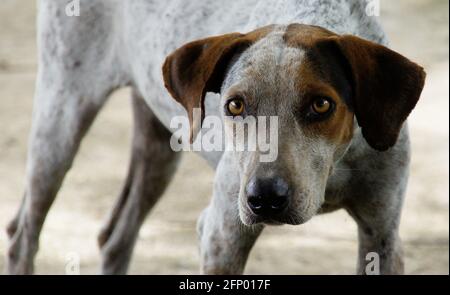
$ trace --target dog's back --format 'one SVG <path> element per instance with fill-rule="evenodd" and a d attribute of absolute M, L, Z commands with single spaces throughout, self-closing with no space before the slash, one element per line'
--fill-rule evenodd
<path fill-rule="evenodd" d="M 105 77 L 105 81 L 95 81 L 101 84 L 108 83 L 110 87 L 119 87 L 123 85 L 132 84 L 136 87 L 167 128 L 173 115 L 185 115 L 184 110 L 168 97 L 162 81 L 161 66 L 166 56 L 180 45 L 192 40 L 229 32 L 244 32 L 273 23 L 286 24 L 295 22 L 321 26 L 332 30 L 337 33 L 350 33 L 381 44 L 388 43 L 375 17 L 368 16 L 366 12 L 372 2 L 363 0 L 341 1 L 324 1 L 319 5 L 313 0 L 264 1 L 258 0 L 226 2 L 216 0 L 194 1 L 172 0 L 163 2 L 151 0 L 123 1 L 96 0 L 80 1 L 80 16 L 66 16 L 66 2 L 43 0 L 40 6 L 39 40 L 40 48 L 40 66 L 45 67 L 50 63 L 55 67 L 74 68 L 72 75 L 93 76 L 88 81 L 97 80 L 101 76 Z M 213 115 L 217 105 L 207 106 Z M 97 85 L 97 90 L 104 88 Z M 45 68 L 44 73 L 51 72 Z"/>

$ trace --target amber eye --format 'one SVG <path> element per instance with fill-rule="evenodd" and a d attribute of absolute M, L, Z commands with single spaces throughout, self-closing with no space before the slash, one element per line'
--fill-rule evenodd
<path fill-rule="evenodd" d="M 233 116 L 237 116 L 241 115 L 244 111 L 244 103 L 242 99 L 240 98 L 232 98 L 234 99 L 230 99 L 227 104 L 227 109 L 229 113 Z"/>
<path fill-rule="evenodd" d="M 320 98 L 315 99 L 312 105 L 312 108 L 315 113 L 320 114 L 325 114 L 330 111 L 331 107 L 332 107 L 332 103 L 329 99 L 324 97 L 320 97 Z"/>

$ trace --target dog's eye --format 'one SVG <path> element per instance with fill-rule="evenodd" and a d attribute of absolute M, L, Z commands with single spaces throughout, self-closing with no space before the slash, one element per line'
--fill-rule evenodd
<path fill-rule="evenodd" d="M 242 99 L 238 97 L 234 98 L 233 98 L 228 101 L 226 107 L 228 112 L 233 116 L 241 116 L 244 111 L 244 103 Z"/>
<path fill-rule="evenodd" d="M 330 116 L 333 112 L 335 108 L 335 104 L 333 100 L 330 98 L 323 96 L 317 96 L 305 110 L 304 114 L 305 118 L 308 122 L 314 122 L 324 120 Z"/>
<path fill-rule="evenodd" d="M 324 97 L 317 97 L 313 102 L 311 106 L 313 113 L 315 113 L 317 115 L 325 115 L 331 112 L 332 109 L 334 104 L 332 100 L 328 98 Z"/>

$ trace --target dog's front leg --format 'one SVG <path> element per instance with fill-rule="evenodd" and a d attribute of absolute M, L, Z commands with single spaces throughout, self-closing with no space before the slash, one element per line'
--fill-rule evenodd
<path fill-rule="evenodd" d="M 353 204 L 348 210 L 358 224 L 358 232 L 359 244 L 357 273 L 363 275 L 379 274 L 383 275 L 404 274 L 404 269 L 403 254 L 401 242 L 398 232 L 401 209 L 401 198 L 386 198 L 383 205 L 379 204 L 375 206 L 368 199 L 364 207 L 359 204 Z"/>
<path fill-rule="evenodd" d="M 201 273 L 206 274 L 242 274 L 250 251 L 256 240 L 263 229 L 262 225 L 247 226 L 242 223 L 239 217 L 238 198 L 240 182 L 235 170 L 233 171 L 227 168 L 223 158 L 217 169 L 217 171 L 212 202 L 202 213 L 198 221 L 197 227 L 199 236 L 201 261 Z"/>
<path fill-rule="evenodd" d="M 219 206 L 214 201 L 202 214 L 198 223 L 198 228 L 200 244 L 201 266 L 201 273 L 206 274 L 242 274 L 250 251 L 256 240 L 264 227 L 260 225 L 248 227 L 241 224 L 238 216 L 236 216 L 236 212 L 228 211 L 232 206 L 226 208 Z"/>
<path fill-rule="evenodd" d="M 397 230 L 383 233 L 369 230 L 368 232 L 359 225 L 358 234 L 359 238 L 358 265 L 357 274 L 364 275 L 399 275 L 404 274 L 404 270 L 403 253 L 400 239 Z"/>

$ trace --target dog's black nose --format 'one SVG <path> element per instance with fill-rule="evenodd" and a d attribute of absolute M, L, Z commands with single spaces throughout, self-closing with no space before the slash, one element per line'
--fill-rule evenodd
<path fill-rule="evenodd" d="M 253 212 L 254 214 L 267 217 L 280 213 L 287 207 L 289 199 L 288 197 L 289 193 L 289 187 L 286 181 L 279 177 L 274 178 L 255 178 L 250 180 L 246 187 L 247 200 L 249 207 Z"/>

